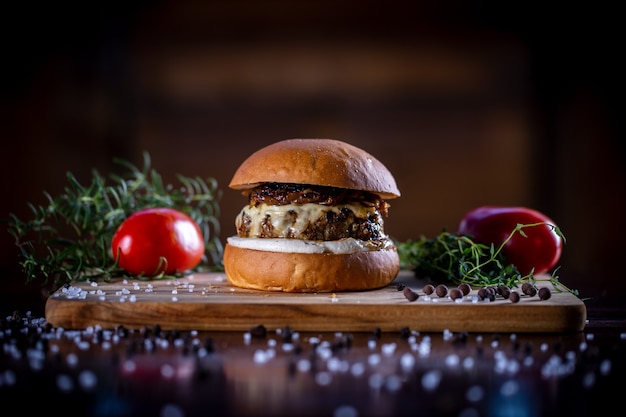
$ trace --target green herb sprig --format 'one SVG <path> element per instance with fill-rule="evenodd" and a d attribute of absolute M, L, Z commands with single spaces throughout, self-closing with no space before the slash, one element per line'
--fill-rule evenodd
<path fill-rule="evenodd" d="M 414 271 L 416 277 L 426 279 L 433 282 L 458 284 L 466 283 L 472 286 L 479 287 L 506 285 L 512 288 L 517 287 L 524 282 L 534 283 L 543 280 L 549 280 L 556 291 L 566 291 L 578 296 L 578 291 L 569 288 L 562 283 L 557 274 L 558 266 L 547 279 L 537 278 L 532 271 L 525 275 L 521 274 L 515 266 L 507 263 L 502 250 L 516 233 L 526 236 L 524 229 L 545 225 L 551 228 L 565 241 L 565 237 L 558 227 L 544 222 L 528 224 L 517 224 L 504 241 L 496 247 L 494 244 L 488 245 L 476 242 L 469 236 L 451 233 L 444 230 L 433 238 L 429 239 L 423 236 L 416 240 L 396 241 L 402 269 Z"/>
<path fill-rule="evenodd" d="M 171 184 L 164 184 L 159 173 L 152 168 L 149 153 L 144 151 L 142 170 L 122 159 L 115 158 L 114 162 L 129 170 L 122 175 L 112 174 L 109 182 L 94 169 L 90 185 L 82 185 L 71 172 L 66 173 L 69 183 L 61 194 L 54 197 L 44 191 L 48 204 L 40 205 L 28 204 L 33 217 L 25 221 L 12 214 L 6 221 L 8 229 L 20 251 L 20 264 L 28 282 L 39 279 L 46 283 L 53 281 L 57 287 L 71 282 L 102 279 L 107 280 L 114 276 L 124 276 L 125 272 L 115 263 L 110 253 L 111 238 L 120 224 L 131 214 L 141 209 L 153 207 L 175 208 L 187 214 L 196 221 L 202 230 L 206 249 L 202 262 L 196 269 L 208 269 L 221 270 L 223 248 L 219 238 L 219 201 L 222 195 L 214 178 L 203 179 L 177 175 L 181 186 L 175 187 Z M 168 278 L 163 275 L 151 279 Z"/>

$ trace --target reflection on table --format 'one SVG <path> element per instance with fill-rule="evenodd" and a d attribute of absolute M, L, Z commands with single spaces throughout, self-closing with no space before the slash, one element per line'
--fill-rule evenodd
<path fill-rule="evenodd" d="M 325 416 L 342 417 L 402 415 L 453 415 L 465 417 L 495 415 L 592 415 L 601 404 L 611 404 L 615 399 L 608 394 L 621 380 L 620 376 L 626 367 L 626 326 L 607 327 L 589 322 L 584 332 L 567 333 L 472 333 L 456 332 L 420 333 L 404 327 L 396 332 L 333 332 L 312 333 L 286 327 L 270 332 L 262 325 L 253 325 L 248 332 L 164 331 L 157 325 L 137 330 L 92 327 L 76 330 L 51 327 L 43 318 L 17 313 L 1 320 L 0 392 L 3 398 L 33 398 L 14 404 L 21 410 L 47 412 L 54 408 L 70 407 L 76 415 L 113 416 L 151 415 L 172 417 L 201 415 L 240 416 Z"/>

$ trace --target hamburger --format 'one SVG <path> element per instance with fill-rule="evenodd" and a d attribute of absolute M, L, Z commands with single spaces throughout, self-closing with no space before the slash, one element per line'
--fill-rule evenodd
<path fill-rule="evenodd" d="M 239 190 L 249 199 L 235 219 L 236 234 L 227 238 L 223 256 L 225 275 L 232 285 L 243 288 L 270 291 L 295 292 L 325 292 L 358 291 L 380 288 L 390 283 L 398 274 L 400 267 L 399 257 L 393 241 L 384 231 L 384 220 L 388 215 L 390 204 L 386 201 L 400 196 L 394 177 L 382 163 L 364 150 L 339 140 L 329 139 L 290 139 L 274 143 L 253 153 L 237 169 L 229 184 L 230 189 Z"/>

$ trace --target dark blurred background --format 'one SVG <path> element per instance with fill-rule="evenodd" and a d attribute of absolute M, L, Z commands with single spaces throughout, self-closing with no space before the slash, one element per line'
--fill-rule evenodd
<path fill-rule="evenodd" d="M 87 184 L 94 168 L 104 175 L 122 171 L 112 158 L 121 157 L 141 166 L 143 150 L 150 153 L 153 167 L 169 182 L 176 183 L 176 174 L 215 178 L 223 191 L 220 237 L 234 234 L 234 217 L 246 200 L 227 186 L 234 171 L 249 154 L 270 143 L 294 137 L 338 138 L 363 148 L 385 163 L 395 176 L 403 196 L 392 203 L 385 229 L 401 241 L 454 229 L 465 212 L 480 205 L 518 205 L 536 208 L 551 217 L 568 237 L 559 272 L 562 282 L 599 302 L 620 302 L 626 281 L 622 268 L 625 198 L 623 22 L 617 9 L 598 3 L 467 2 L 379 1 L 141 1 L 43 2 L 13 2 L 3 5 L 2 20 L 2 195 L 2 219 L 12 213 L 28 218 L 27 203 L 44 204 L 44 191 L 57 195 L 67 183 L 67 170 Z M 3 311 L 24 307 L 41 313 L 45 301 L 39 283 L 27 284 L 18 267 L 18 253 L 8 232 L 1 236 L 1 299 Z"/>

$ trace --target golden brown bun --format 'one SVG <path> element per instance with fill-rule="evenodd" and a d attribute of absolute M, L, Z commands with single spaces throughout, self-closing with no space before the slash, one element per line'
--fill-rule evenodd
<path fill-rule="evenodd" d="M 326 292 L 361 291 L 383 287 L 391 282 L 397 275 L 400 269 L 399 259 L 396 249 L 362 252 L 350 254 L 273 252 L 241 248 L 226 243 L 223 259 L 226 277 L 231 284 L 237 287 L 268 291 L 297 292 Z"/>
<path fill-rule="evenodd" d="M 231 189 L 242 190 L 250 189 L 261 183 L 268 182 L 293 183 L 336 187 L 374 192 L 386 200 L 400 196 L 394 177 L 382 163 L 365 151 L 347 143 L 331 139 L 289 139 L 272 144 L 261 149 L 251 155 L 243 162 L 235 173 L 229 185 Z"/>

